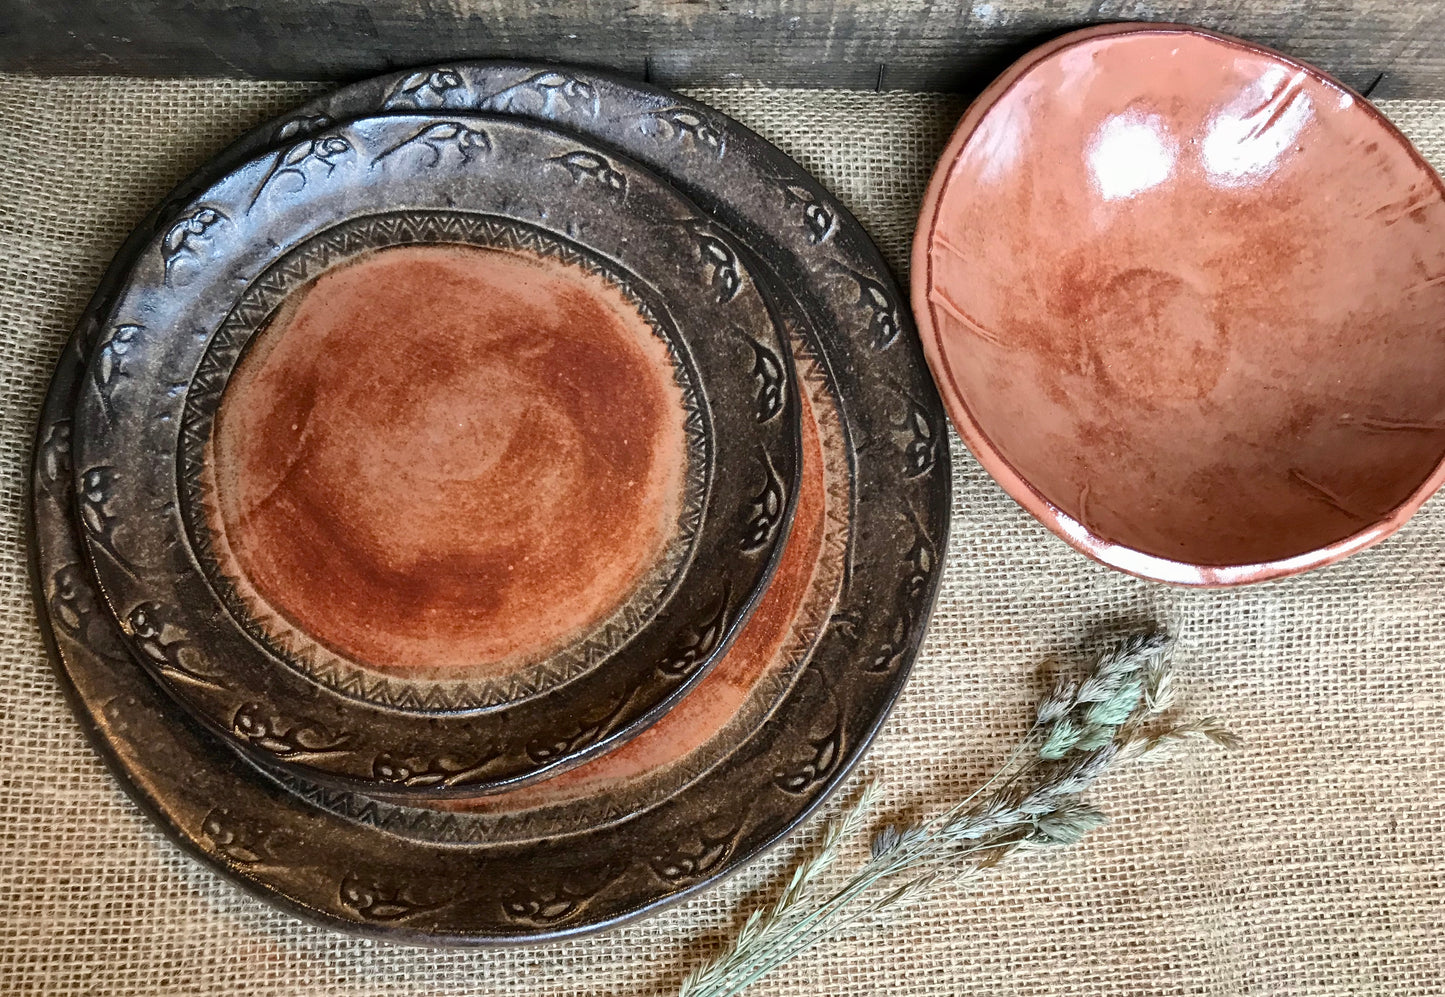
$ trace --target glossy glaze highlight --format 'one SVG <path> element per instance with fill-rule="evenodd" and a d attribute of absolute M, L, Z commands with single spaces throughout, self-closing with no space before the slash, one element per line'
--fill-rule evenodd
<path fill-rule="evenodd" d="M 1234 39 L 1168 26 L 1121 25 L 1072 33 L 1024 58 L 966 113 L 930 185 L 914 246 L 914 302 L 929 359 L 955 423 L 981 461 L 1015 498 L 1074 546 L 1125 571 L 1186 584 L 1233 584 L 1300 571 L 1358 550 L 1396 529 L 1440 483 L 1445 422 L 1445 187 L 1409 144 L 1365 101 L 1310 67 Z"/>

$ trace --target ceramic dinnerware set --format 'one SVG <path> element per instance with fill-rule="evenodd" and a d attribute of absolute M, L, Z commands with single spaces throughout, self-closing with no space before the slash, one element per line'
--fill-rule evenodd
<path fill-rule="evenodd" d="M 1445 435 L 1445 187 L 1369 103 L 1311 67 L 1237 40 L 1172 26 L 1116 25 L 1072 33 L 1029 54 L 982 94 L 962 120 L 929 186 L 914 246 L 912 314 L 865 232 L 838 202 L 791 159 L 715 109 L 640 83 L 550 66 L 476 61 L 390 75 L 342 88 L 243 137 L 162 203 L 119 252 L 59 364 L 40 426 L 33 494 L 35 579 L 58 664 L 79 715 L 132 794 L 181 845 L 270 900 L 328 924 L 428 943 L 538 940 L 604 927 L 685 895 L 732 871 L 797 826 L 859 759 L 900 690 L 924 634 L 947 539 L 949 464 L 944 404 L 972 453 L 1017 501 L 1081 552 L 1149 579 L 1218 586 L 1296 573 L 1361 549 L 1397 528 L 1441 483 Z"/>

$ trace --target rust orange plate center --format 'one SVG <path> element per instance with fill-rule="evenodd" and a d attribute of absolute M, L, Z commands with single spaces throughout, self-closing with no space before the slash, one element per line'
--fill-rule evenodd
<path fill-rule="evenodd" d="M 289 299 L 255 340 L 228 383 L 213 431 L 210 474 L 217 498 L 210 518 L 244 584 L 290 624 L 352 661 L 400 674 L 501 674 L 569 642 L 624 601 L 677 530 L 687 462 L 683 401 L 666 343 L 619 290 L 603 278 L 563 262 L 506 251 L 455 246 L 412 246 L 378 251 L 328 273 Z"/>

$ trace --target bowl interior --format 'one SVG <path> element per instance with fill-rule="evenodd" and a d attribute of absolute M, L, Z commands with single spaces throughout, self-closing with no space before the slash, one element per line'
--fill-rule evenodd
<path fill-rule="evenodd" d="M 1081 548 L 1122 547 L 1110 560 L 1134 571 L 1127 553 L 1198 566 L 1275 565 L 1281 573 L 1349 552 L 1396 527 L 1432 491 L 1445 448 L 1445 196 L 1439 179 L 1376 110 L 1318 72 L 1232 39 L 1178 29 L 1087 33 L 1021 65 L 969 111 L 940 167 L 922 219 L 914 288 L 931 360 L 956 422 L 984 463 L 1025 505 Z"/>

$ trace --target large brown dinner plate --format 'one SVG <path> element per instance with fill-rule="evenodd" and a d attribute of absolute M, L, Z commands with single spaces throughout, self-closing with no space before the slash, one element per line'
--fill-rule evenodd
<path fill-rule="evenodd" d="M 829 398 L 837 408 L 833 466 L 845 469 L 844 487 L 825 490 L 831 537 L 842 539 L 837 597 L 813 640 L 795 645 L 792 666 L 776 653 L 755 683 L 719 664 L 696 691 L 729 678 L 754 691 L 776 676 L 768 709 L 735 711 L 750 718 L 655 798 L 624 800 L 616 813 L 583 789 L 571 819 L 552 808 L 542 838 L 511 825 L 499 841 L 448 841 L 444 813 L 432 832 L 392 833 L 384 807 L 355 794 L 314 790 L 330 810 L 265 777 L 186 716 L 124 650 L 84 568 L 71 509 L 69 419 L 79 381 L 82 353 L 144 233 L 123 249 L 61 361 L 41 425 L 34 491 L 36 581 L 60 669 L 81 718 L 131 793 L 182 846 L 274 902 L 332 925 L 413 941 L 475 943 L 551 938 L 616 923 L 701 888 L 755 856 L 806 817 L 860 757 L 901 687 L 928 621 L 947 527 L 949 476 L 943 417 L 899 292 L 859 224 L 795 163 L 746 129 L 708 107 L 650 87 L 593 73 L 517 64 L 476 63 L 383 77 L 344 89 L 248 136 L 177 195 L 182 198 L 241 159 L 269 145 L 299 149 L 329 123 L 387 108 L 479 109 L 547 122 L 624 154 L 667 177 L 744 242 L 794 345 L 813 418 L 826 430 Z M 620 774 L 632 747 L 557 777 L 561 780 Z M 691 751 L 685 744 L 634 764 L 627 785 L 652 780 L 668 761 Z M 522 810 L 526 793 L 546 794 L 546 782 L 504 794 L 489 806 Z"/>

